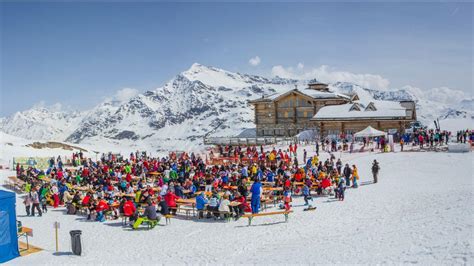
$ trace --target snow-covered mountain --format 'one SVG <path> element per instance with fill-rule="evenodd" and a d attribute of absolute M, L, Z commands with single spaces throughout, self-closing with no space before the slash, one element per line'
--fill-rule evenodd
<path fill-rule="evenodd" d="M 267 78 L 259 76 L 235 73 L 194 63 L 190 69 L 177 75 L 163 86 L 126 99 L 108 99 L 90 110 L 81 112 L 52 111 L 44 107 L 37 107 L 0 119 L 1 131 L 13 135 L 31 139 L 61 140 L 74 143 L 119 145 L 132 148 L 153 150 L 192 149 L 202 146 L 202 137 L 210 132 L 214 135 L 235 135 L 244 129 L 255 127 L 253 120 L 254 114 L 247 101 L 267 94 L 280 93 L 297 87 L 303 88 L 309 81 L 280 78 Z M 361 101 L 380 100 L 398 101 L 403 100 L 416 100 L 419 119 L 429 122 L 436 118 L 443 119 L 462 117 L 471 119 L 473 99 L 467 99 L 456 105 L 449 106 L 423 97 L 409 88 L 388 91 L 370 90 L 355 84 L 344 82 L 330 83 L 330 89 L 342 93 L 350 94 L 357 93 Z"/>
<path fill-rule="evenodd" d="M 61 111 L 56 110 L 42 106 L 37 106 L 25 111 L 15 113 L 11 117 L 0 118 L 0 129 L 4 132 L 16 136 L 31 139 L 56 140 L 63 140 L 73 132 L 77 124 L 82 120 L 84 113 L 75 111 L 71 112 Z"/>

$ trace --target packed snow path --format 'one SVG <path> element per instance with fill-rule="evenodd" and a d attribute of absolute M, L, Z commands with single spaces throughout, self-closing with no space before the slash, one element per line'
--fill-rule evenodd
<path fill-rule="evenodd" d="M 346 199 L 343 203 L 330 198 L 315 198 L 313 204 L 319 208 L 315 211 L 303 212 L 302 198 L 294 197 L 293 208 L 295 212 L 291 215 L 288 223 L 284 223 L 284 216 L 258 217 L 253 220 L 253 226 L 247 227 L 247 219 L 226 223 L 209 220 L 191 220 L 173 219 L 171 225 L 155 227 L 152 231 L 135 231 L 121 227 L 121 220 L 102 223 L 84 221 L 85 217 L 64 215 L 63 209 L 51 210 L 41 218 L 24 217 L 25 213 L 21 200 L 17 199 L 17 214 L 23 225 L 34 228 L 34 236 L 29 243 L 45 248 L 43 252 L 12 260 L 11 264 L 69 264 L 86 263 L 93 264 L 166 263 L 171 264 L 237 263 L 278 264 L 299 263 L 411 263 L 436 264 L 472 264 L 474 260 L 473 243 L 473 154 L 424 153 L 399 153 L 343 155 L 342 162 L 358 165 L 362 187 L 346 190 Z M 70 250 L 69 230 L 81 229 L 84 252 L 81 257 L 67 255 Z M 371 184 L 370 166 L 375 157 L 380 162 L 381 170 L 378 184 Z M 53 221 L 60 221 L 60 253 L 55 255 Z M 2 178 L 9 173 L 2 171 Z M 322 159 L 326 158 L 328 154 L 323 154 Z"/>

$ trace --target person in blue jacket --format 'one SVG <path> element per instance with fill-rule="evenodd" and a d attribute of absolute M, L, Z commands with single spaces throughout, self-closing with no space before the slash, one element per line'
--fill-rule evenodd
<path fill-rule="evenodd" d="M 199 219 L 203 219 L 203 212 L 206 206 L 205 206 L 208 202 L 208 201 L 205 197 L 204 192 L 201 192 L 196 198 L 196 208 L 198 212 L 199 216 L 198 215 Z"/>
<path fill-rule="evenodd" d="M 241 171 L 242 178 L 247 178 L 248 176 L 248 171 L 247 166 L 244 166 Z"/>
<path fill-rule="evenodd" d="M 274 182 L 274 173 L 272 171 L 268 171 L 267 174 L 267 181 L 270 182 Z"/>
<path fill-rule="evenodd" d="M 252 194 L 251 201 L 251 205 L 252 213 L 257 213 L 259 212 L 260 204 L 260 198 L 263 190 L 262 185 L 259 180 L 258 178 L 255 178 L 254 182 L 250 190 Z"/>

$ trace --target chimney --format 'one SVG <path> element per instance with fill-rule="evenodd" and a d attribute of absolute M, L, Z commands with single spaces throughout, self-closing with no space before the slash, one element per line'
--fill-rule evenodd
<path fill-rule="evenodd" d="M 308 84 L 309 89 L 317 90 L 318 91 L 327 92 L 329 91 L 328 84 L 323 83 L 319 82 L 313 82 Z"/>

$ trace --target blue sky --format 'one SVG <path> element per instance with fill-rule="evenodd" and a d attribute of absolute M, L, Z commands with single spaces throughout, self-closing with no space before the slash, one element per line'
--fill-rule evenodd
<path fill-rule="evenodd" d="M 385 86 L 392 88 L 410 85 L 426 89 L 445 86 L 471 93 L 473 89 L 473 4 L 465 3 L 286 3 L 51 3 L 1 3 L 1 116 L 9 115 L 43 100 L 48 105 L 58 102 L 76 109 L 90 108 L 122 88 L 133 88 L 143 91 L 158 87 L 178 73 L 187 69 L 195 62 L 234 71 L 271 76 L 277 73 L 306 76 L 324 69 L 361 74 L 373 74 L 390 83 Z M 251 65 L 248 59 L 260 57 L 259 65 Z"/>

